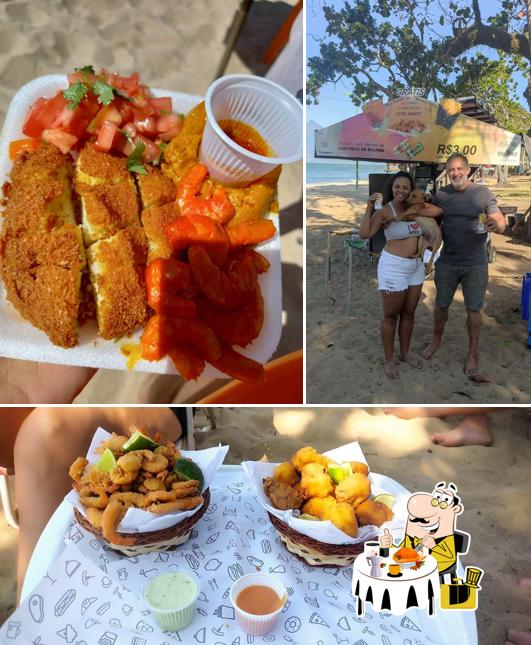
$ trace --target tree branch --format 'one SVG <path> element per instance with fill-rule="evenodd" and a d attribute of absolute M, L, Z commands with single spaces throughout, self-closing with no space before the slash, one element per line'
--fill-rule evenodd
<path fill-rule="evenodd" d="M 482 24 L 476 25 L 463 29 L 455 30 L 453 37 L 443 43 L 443 50 L 446 57 L 456 57 L 478 45 L 484 45 L 514 55 L 520 55 L 531 61 L 531 56 L 528 38 L 527 34 L 509 33 L 500 28 L 487 26 Z"/>

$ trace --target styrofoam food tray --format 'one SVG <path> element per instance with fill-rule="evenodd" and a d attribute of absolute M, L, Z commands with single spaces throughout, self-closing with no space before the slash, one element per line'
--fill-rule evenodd
<path fill-rule="evenodd" d="M 68 349 L 55 346 L 42 331 L 34 327 L 19 314 L 7 300 L 4 285 L 0 282 L 0 356 L 59 364 L 125 370 L 127 360 L 120 350 L 121 345 L 139 342 L 142 330 L 119 341 L 106 341 L 98 335 L 95 320 L 80 327 L 78 346 Z M 237 347 L 237 351 L 262 363 L 267 361 L 275 350 L 280 338 L 282 323 L 280 243 L 278 215 L 269 214 L 277 229 L 276 236 L 256 248 L 268 259 L 271 265 L 267 273 L 260 275 L 258 279 L 264 300 L 264 324 L 259 337 L 244 349 Z M 0 186 L 7 180 L 12 167 L 8 151 L 10 141 L 23 138 L 22 126 L 29 107 L 40 96 L 51 97 L 60 89 L 65 89 L 68 85 L 66 75 L 49 75 L 37 78 L 22 87 L 13 98 L 7 113 L 0 138 Z M 154 97 L 171 96 L 174 111 L 186 113 L 201 101 L 202 97 L 161 89 L 150 89 Z M 169 357 L 157 362 L 139 360 L 134 367 L 135 371 L 158 373 L 177 373 Z M 208 364 L 201 376 L 227 377 Z"/>

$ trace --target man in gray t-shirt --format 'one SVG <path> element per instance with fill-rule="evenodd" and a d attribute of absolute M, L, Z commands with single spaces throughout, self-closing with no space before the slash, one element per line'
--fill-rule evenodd
<path fill-rule="evenodd" d="M 435 269 L 436 301 L 435 305 L 433 337 L 430 343 L 421 354 L 428 360 L 441 347 L 443 331 L 448 317 L 448 312 L 457 288 L 461 283 L 467 315 L 467 322 L 469 345 L 464 371 L 468 374 L 476 374 L 478 367 L 479 354 L 478 349 L 481 324 L 481 316 L 488 280 L 488 267 L 487 242 L 488 232 L 502 233 L 505 228 L 505 220 L 498 208 L 495 197 L 488 188 L 474 184 L 468 180 L 470 169 L 467 158 L 459 153 L 454 153 L 447 159 L 446 168 L 452 184 L 435 193 L 434 203 L 443 209 L 442 230 L 444 245 Z M 480 221 L 480 213 L 486 213 L 486 221 Z"/>

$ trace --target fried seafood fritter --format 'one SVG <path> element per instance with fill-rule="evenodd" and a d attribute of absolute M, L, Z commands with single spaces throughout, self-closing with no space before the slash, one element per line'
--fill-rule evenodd
<path fill-rule="evenodd" d="M 393 512 L 384 504 L 368 499 L 356 507 L 356 515 L 360 526 L 371 525 L 380 526 L 385 522 L 391 520 L 393 516 Z"/>
<path fill-rule="evenodd" d="M 367 464 L 363 462 L 351 461 L 350 463 L 349 461 L 353 473 L 358 473 L 362 474 L 367 477 L 369 474 L 369 468 Z"/>
<path fill-rule="evenodd" d="M 313 447 L 307 446 L 298 450 L 292 457 L 291 462 L 297 471 L 301 472 L 304 465 L 311 463 L 315 463 L 327 466 L 330 461 L 327 457 L 320 455 Z"/>
<path fill-rule="evenodd" d="M 359 473 L 356 473 L 347 477 L 336 486 L 335 493 L 336 499 L 340 502 L 346 502 L 350 504 L 355 508 L 370 496 L 371 488 L 371 484 L 369 479 L 365 476 Z"/>
<path fill-rule="evenodd" d="M 332 494 L 334 487 L 333 482 L 325 467 L 318 463 L 308 463 L 302 467 L 301 476 L 301 480 L 298 486 L 305 500 L 314 497 L 325 497 Z"/>
<path fill-rule="evenodd" d="M 282 482 L 277 481 L 271 477 L 267 477 L 263 481 L 264 490 L 274 507 L 280 510 L 298 509 L 302 506 L 304 499 L 300 491 L 297 487 L 292 487 Z"/>
<path fill-rule="evenodd" d="M 286 484 L 290 486 L 295 486 L 299 481 L 299 477 L 295 468 L 291 462 L 285 462 L 276 466 L 273 473 L 273 478 L 278 481 Z"/>
<path fill-rule="evenodd" d="M 303 506 L 301 510 L 303 513 L 311 515 L 320 519 L 322 519 L 322 513 L 331 507 L 337 505 L 337 500 L 332 496 L 327 496 L 322 498 L 318 497 L 314 497 L 309 499 Z"/>
<path fill-rule="evenodd" d="M 321 520 L 330 520 L 336 527 L 344 532 L 351 537 L 356 537 L 358 530 L 358 524 L 355 511 L 350 504 L 343 502 L 338 502 L 337 504 L 328 506 L 323 512 L 321 516 Z"/>

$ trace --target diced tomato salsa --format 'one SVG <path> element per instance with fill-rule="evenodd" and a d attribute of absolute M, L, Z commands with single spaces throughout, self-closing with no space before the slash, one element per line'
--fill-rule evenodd
<path fill-rule="evenodd" d="M 51 98 L 38 97 L 29 110 L 21 131 L 32 140 L 53 142 L 64 153 L 79 149 L 86 141 L 93 140 L 100 151 L 114 151 L 128 155 L 142 144 L 142 162 L 157 163 L 160 159 L 163 145 L 177 135 L 182 126 L 182 117 L 172 112 L 172 97 L 151 97 L 149 87 L 141 84 L 137 72 L 125 77 L 103 69 L 96 74 L 91 66 L 68 75 L 69 88 L 59 91 Z M 36 145 L 14 142 L 13 156 L 21 149 L 30 149 Z"/>

